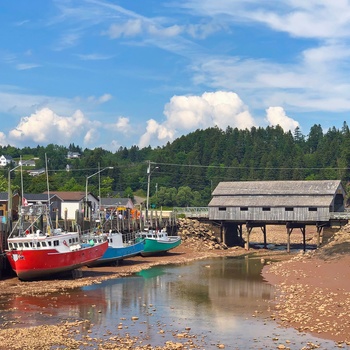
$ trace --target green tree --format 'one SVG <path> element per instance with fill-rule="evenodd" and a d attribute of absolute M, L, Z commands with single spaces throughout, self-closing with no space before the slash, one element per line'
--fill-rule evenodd
<path fill-rule="evenodd" d="M 176 199 L 177 206 L 182 207 L 191 206 L 191 205 L 193 201 L 193 194 L 191 188 L 188 186 L 181 186 L 178 190 L 177 194 Z"/>

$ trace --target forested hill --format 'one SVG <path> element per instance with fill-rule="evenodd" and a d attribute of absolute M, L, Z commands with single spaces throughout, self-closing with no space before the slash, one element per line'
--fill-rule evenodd
<path fill-rule="evenodd" d="M 114 167 L 100 173 L 100 184 L 97 183 L 99 176 L 93 176 L 89 181 L 89 191 L 96 193 L 99 186 L 102 195 L 145 195 L 148 181 L 147 172 L 148 161 L 151 161 L 151 184 L 150 189 L 151 203 L 157 206 L 193 205 L 197 206 L 206 205 L 210 199 L 211 192 L 220 181 L 274 180 L 341 179 L 346 186 L 350 178 L 350 131 L 345 121 L 341 129 L 332 128 L 325 132 L 320 125 L 314 125 L 306 136 L 298 128 L 293 132 L 286 132 L 280 127 L 253 128 L 249 130 L 241 130 L 229 127 L 225 131 L 215 127 L 196 131 L 181 137 L 163 147 L 153 149 L 149 147 L 140 149 L 136 146 L 129 148 L 121 148 L 115 153 L 98 148 L 84 150 L 74 144 L 67 147 L 53 144 L 43 147 L 17 149 L 9 146 L 1 147 L 0 154 L 12 156 L 16 161 L 20 156 L 24 159 L 36 157 L 36 167 L 45 167 L 45 153 L 49 160 L 50 190 L 85 190 L 86 177 L 105 167 Z M 26 192 L 43 192 L 47 183 L 39 177 L 30 177 L 26 175 Z M 67 159 L 68 151 L 78 152 L 81 157 L 77 159 Z M 13 172 L 13 184 L 18 187 L 20 183 L 17 174 Z M 4 168 L 3 173 L 5 188 L 8 170 Z"/>

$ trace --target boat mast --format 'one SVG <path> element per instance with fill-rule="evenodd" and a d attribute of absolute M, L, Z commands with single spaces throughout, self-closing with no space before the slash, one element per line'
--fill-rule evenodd
<path fill-rule="evenodd" d="M 45 161 L 46 175 L 47 185 L 48 201 L 48 207 L 50 211 L 50 200 L 49 185 L 48 167 L 47 155 L 45 152 Z"/>
<path fill-rule="evenodd" d="M 24 194 L 23 176 L 22 160 L 22 158 L 20 155 L 20 165 L 21 181 L 21 202 L 20 200 L 21 205 L 19 206 L 23 206 Z"/>

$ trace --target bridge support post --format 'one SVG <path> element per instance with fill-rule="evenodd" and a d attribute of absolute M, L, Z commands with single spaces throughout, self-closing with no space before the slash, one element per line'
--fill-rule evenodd
<path fill-rule="evenodd" d="M 294 228 L 300 228 L 301 231 L 303 236 L 303 247 L 304 253 L 306 250 L 306 228 L 305 230 L 306 225 L 305 224 L 295 223 L 288 223 L 286 224 L 287 232 L 287 252 L 290 253 L 290 236 Z"/>
<path fill-rule="evenodd" d="M 252 230 L 252 227 L 248 227 L 247 225 L 247 237 L 245 245 L 245 249 L 248 250 L 249 250 L 250 246 L 250 234 Z"/>
<path fill-rule="evenodd" d="M 266 229 L 266 224 L 258 223 L 247 222 L 246 225 L 247 230 L 247 234 L 246 249 L 249 250 L 250 239 L 249 238 L 251 232 L 254 227 L 260 227 L 262 232 L 263 232 L 264 246 L 265 250 L 267 247 Z"/>
<path fill-rule="evenodd" d="M 220 230 L 220 238 L 223 243 L 226 244 L 226 228 L 221 221 Z"/>
<path fill-rule="evenodd" d="M 317 235 L 317 247 L 320 247 L 322 239 L 323 239 L 323 230 L 324 226 L 317 224 L 316 223 Z"/>

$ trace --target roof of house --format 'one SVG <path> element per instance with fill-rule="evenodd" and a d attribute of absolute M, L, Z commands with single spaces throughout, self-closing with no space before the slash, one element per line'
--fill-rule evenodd
<path fill-rule="evenodd" d="M 36 194 L 30 193 L 25 193 L 23 197 L 27 199 L 27 201 L 36 201 L 47 202 L 48 200 L 48 194 L 46 193 L 39 193 L 41 194 L 35 193 Z M 50 200 L 55 197 L 59 198 L 60 200 L 60 197 L 55 194 L 54 194 L 50 192 Z"/>
<path fill-rule="evenodd" d="M 0 201 L 7 201 L 8 199 L 8 192 L 0 192 Z"/>
<path fill-rule="evenodd" d="M 50 191 L 51 194 L 55 194 L 56 195 L 64 201 L 81 201 L 85 199 L 86 193 L 81 191 Z M 97 199 L 94 195 L 89 192 L 88 194 L 96 198 Z M 43 192 L 46 193 L 48 192 Z"/>
<path fill-rule="evenodd" d="M 327 206 L 331 204 L 336 193 L 345 194 L 340 180 L 321 180 L 317 181 L 262 181 L 240 182 L 220 182 L 212 194 L 213 197 L 209 204 L 209 207 L 224 205 L 227 206 L 237 206 L 241 207 L 246 206 L 254 207 L 273 206 Z"/>
<path fill-rule="evenodd" d="M 107 197 L 109 198 L 101 198 L 101 206 L 104 207 L 111 207 L 111 206 L 115 207 L 122 206 L 126 207 L 130 207 L 130 204 L 132 204 L 132 202 L 130 198 L 113 198 Z"/>
<path fill-rule="evenodd" d="M 12 156 L 8 155 L 3 155 L 0 157 L 3 157 L 8 160 L 12 160 L 14 158 Z"/>

